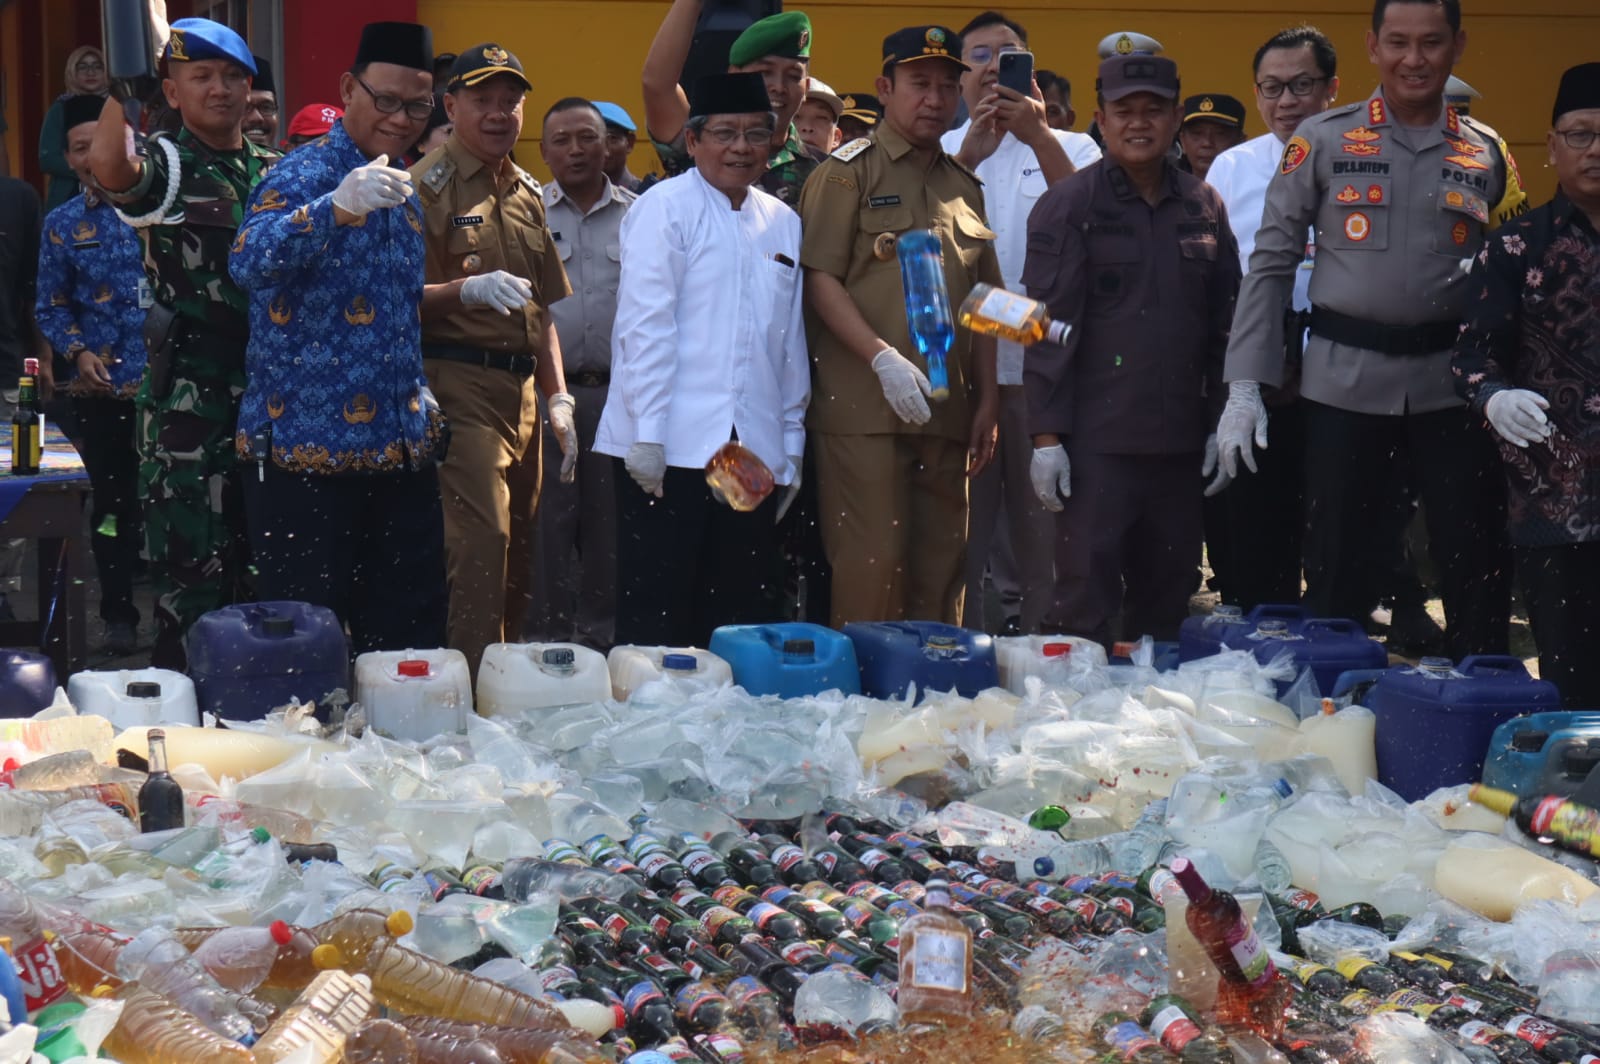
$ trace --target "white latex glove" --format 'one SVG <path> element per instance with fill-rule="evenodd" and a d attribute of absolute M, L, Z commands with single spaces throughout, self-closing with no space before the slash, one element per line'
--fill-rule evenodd
<path fill-rule="evenodd" d="M 460 296 L 462 304 L 489 306 L 502 315 L 509 316 L 510 312 L 524 307 L 531 301 L 532 287 L 530 282 L 503 270 L 496 270 L 489 273 L 467 278 L 462 285 Z"/>
<path fill-rule="evenodd" d="M 547 411 L 550 425 L 563 456 L 559 477 L 561 483 L 574 483 L 576 474 L 575 469 L 579 451 L 578 436 L 575 421 L 575 399 L 570 393 L 560 392 L 547 398 Z"/>
<path fill-rule="evenodd" d="M 1071 496 L 1070 463 L 1063 445 L 1057 445 L 1034 449 L 1031 460 L 1029 475 L 1034 491 L 1045 508 L 1053 512 L 1063 511 L 1062 499 Z"/>
<path fill-rule="evenodd" d="M 925 424 L 931 417 L 926 397 L 931 395 L 932 387 L 926 376 L 918 368 L 891 346 L 879 352 L 871 360 L 871 367 L 878 376 L 885 397 L 897 416 L 903 421 L 917 425 Z"/>
<path fill-rule="evenodd" d="M 1204 491 L 1204 495 L 1208 497 L 1216 495 L 1231 482 L 1231 478 L 1219 468 L 1219 452 L 1218 437 L 1215 432 L 1207 436 L 1205 445 L 1202 469 L 1202 477 L 1213 477 Z"/>
<path fill-rule="evenodd" d="M 662 485 L 667 466 L 663 444 L 639 442 L 632 445 L 625 458 L 625 468 L 642 490 L 659 498 L 663 496 Z"/>
<path fill-rule="evenodd" d="M 332 205 L 353 215 L 364 216 L 377 210 L 394 207 L 404 203 L 414 190 L 408 171 L 388 166 L 388 154 L 381 154 L 370 162 L 349 172 L 332 194 Z"/>
<path fill-rule="evenodd" d="M 1252 443 L 1263 450 L 1267 447 L 1268 414 L 1260 396 L 1259 385 L 1256 381 L 1234 381 L 1229 384 L 1229 395 L 1217 426 L 1216 437 L 1221 474 L 1230 480 L 1237 476 L 1239 460 L 1253 473 L 1257 471 Z"/>
<path fill-rule="evenodd" d="M 1538 393 L 1525 389 L 1508 389 L 1494 392 L 1485 404 L 1485 414 L 1491 425 L 1506 441 L 1522 449 L 1534 442 L 1541 442 L 1549 438 L 1552 428 L 1545 413 L 1550 403 Z"/>
<path fill-rule="evenodd" d="M 794 470 L 793 478 L 790 484 L 785 487 L 783 496 L 778 507 L 774 523 L 781 523 L 798 494 L 802 483 L 802 456 L 789 455 L 788 458 Z"/>

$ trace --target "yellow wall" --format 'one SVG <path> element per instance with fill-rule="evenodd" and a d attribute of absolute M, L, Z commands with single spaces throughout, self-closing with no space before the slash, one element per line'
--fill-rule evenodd
<path fill-rule="evenodd" d="M 1096 42 L 1109 32 L 1131 28 L 1156 36 L 1178 62 L 1186 90 L 1228 92 L 1248 101 L 1251 92 L 1250 61 L 1256 47 L 1279 28 L 1304 19 L 1330 34 L 1340 53 L 1344 101 L 1366 97 L 1376 82 L 1366 55 L 1363 35 L 1370 11 L 1370 0 L 1316 0 L 1304 5 L 1287 0 L 1135 0 L 1122 7 L 1105 0 L 1028 0 L 996 6 L 1028 27 L 1039 65 L 1067 75 L 1074 82 L 1080 129 L 1091 117 Z M 668 4 L 660 0 L 419 0 L 419 19 L 434 26 L 437 49 L 457 51 L 491 38 L 518 54 L 536 87 L 528 100 L 525 139 L 517 158 L 542 177 L 547 176 L 537 150 L 538 124 L 545 108 L 560 96 L 577 95 L 618 101 L 643 125 L 638 73 L 651 38 Z M 1595 58 L 1600 34 L 1600 0 L 1465 0 L 1469 48 L 1457 72 L 1484 94 L 1473 113 L 1498 128 L 1511 145 L 1536 203 L 1549 197 L 1555 184 L 1546 164 L 1544 137 L 1559 71 Z M 841 92 L 869 89 L 878 68 L 882 36 L 904 25 L 936 21 L 957 28 L 985 5 L 944 0 L 790 0 L 789 7 L 808 11 L 814 27 L 813 71 Z M 634 156 L 634 172 L 654 170 L 654 155 L 642 144 Z M 1247 129 L 1252 136 L 1264 130 L 1253 112 Z"/>

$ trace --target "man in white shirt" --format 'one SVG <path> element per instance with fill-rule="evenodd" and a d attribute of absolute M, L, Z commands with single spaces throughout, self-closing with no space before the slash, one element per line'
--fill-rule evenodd
<path fill-rule="evenodd" d="M 979 176 L 1002 275 L 1008 288 L 1020 292 L 1029 212 L 1049 185 L 1100 159 L 1101 152 L 1088 135 L 1050 128 L 1043 95 L 1035 84 L 1031 98 L 997 85 L 1000 54 L 1028 49 L 1025 28 L 995 11 L 986 11 L 973 18 L 961 32 L 963 59 L 970 69 L 961 76 L 961 92 L 971 118 L 942 137 L 942 148 Z M 997 370 L 1001 403 L 996 461 L 971 481 L 964 626 L 983 629 L 983 575 L 988 568 L 999 592 L 1007 631 L 1035 632 L 1052 595 L 1054 522 L 1033 491 L 1028 474 L 1032 453 L 1022 389 L 1023 349 L 1017 344 L 1000 339 L 997 345 Z M 995 541 L 1002 517 L 1009 536 L 1009 552 Z"/>
<path fill-rule="evenodd" d="M 783 577 L 775 524 L 798 487 L 811 375 L 801 317 L 800 217 L 776 198 L 753 186 L 763 173 L 776 124 L 760 74 L 709 75 L 695 83 L 685 141 L 695 168 L 651 188 L 628 212 L 621 230 L 622 265 L 613 335 L 612 383 L 593 449 L 618 458 L 618 598 L 615 637 L 618 643 L 706 646 L 716 626 L 776 618 Z M 751 512 L 739 513 L 714 498 L 703 467 L 718 449 L 734 437 L 761 459 L 782 487 Z"/>
<path fill-rule="evenodd" d="M 1272 447 L 1257 454 L 1257 476 L 1237 478 L 1224 491 L 1230 558 L 1212 560 L 1213 568 L 1226 574 L 1222 600 L 1249 609 L 1261 603 L 1291 604 L 1299 600 L 1303 514 L 1303 433 L 1298 391 L 1298 357 L 1311 304 L 1308 295 L 1315 245 L 1315 230 L 1308 230 L 1305 256 L 1295 278 L 1291 306 L 1284 310 L 1296 326 L 1284 329 L 1296 371 L 1282 388 L 1266 395 Z M 1268 131 L 1220 154 L 1203 178 L 1222 195 L 1239 248 L 1241 266 L 1246 272 L 1261 222 L 1267 186 L 1280 166 L 1286 143 L 1303 120 L 1330 107 L 1337 93 L 1336 52 L 1327 36 L 1309 24 L 1282 30 L 1259 48 L 1254 59 L 1255 102 Z M 1215 481 L 1207 495 L 1224 489 Z"/>

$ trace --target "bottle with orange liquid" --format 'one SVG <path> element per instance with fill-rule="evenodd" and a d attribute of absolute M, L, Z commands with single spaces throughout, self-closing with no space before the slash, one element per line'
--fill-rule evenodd
<path fill-rule="evenodd" d="M 922 912 L 911 917 L 899 928 L 899 958 L 898 1001 L 902 1022 L 907 1023 L 937 1023 L 970 1016 L 973 1006 L 972 969 L 972 932 L 951 910 L 948 886 L 943 879 L 930 879 L 926 887 Z"/>
<path fill-rule="evenodd" d="M 420 1064 L 416 1041 L 407 1030 L 393 1019 L 373 1019 L 365 1022 L 352 1033 L 345 1043 L 341 1064 Z"/>
<path fill-rule="evenodd" d="M 771 494 L 775 485 L 774 475 L 762 459 L 738 442 L 731 440 L 716 451 L 705 467 L 706 480 L 713 492 L 735 510 L 741 512 L 752 512 Z"/>
<path fill-rule="evenodd" d="M 268 989 L 298 991 L 303 990 L 320 972 L 311 961 L 312 950 L 320 943 L 312 930 L 284 924 L 286 937 L 277 939 L 277 954 L 259 987 Z M 244 929 L 202 927 L 176 928 L 172 934 L 192 953 L 199 951 L 203 945 L 223 932 Z M 404 914 L 403 923 L 409 923 L 409 914 Z"/>
<path fill-rule="evenodd" d="M 347 1038 L 377 1012 L 370 981 L 361 975 L 353 975 L 340 971 L 327 971 L 317 977 L 295 1002 L 278 1017 L 253 1046 L 254 1059 L 260 1064 L 268 1064 L 291 1057 L 307 1045 L 311 1047 L 311 1059 L 319 1061 L 340 1060 Z"/>
<path fill-rule="evenodd" d="M 607 1059 L 596 1044 L 585 1041 L 582 1035 L 572 1030 L 530 1030 L 507 1026 L 470 1023 L 424 1016 L 406 1016 L 399 1021 L 416 1038 L 420 1054 L 428 1056 L 446 1048 L 458 1049 L 479 1041 L 491 1046 L 507 1064 L 542 1064 L 559 1061 L 563 1064 L 601 1064 Z"/>
<path fill-rule="evenodd" d="M 1174 860 L 1170 869 L 1190 901 L 1185 915 L 1189 929 L 1219 972 L 1217 1011 L 1219 1022 L 1250 1027 L 1270 1038 L 1281 1033 L 1292 990 L 1276 968 L 1233 894 L 1211 888 L 1190 861 L 1181 857 Z"/>
<path fill-rule="evenodd" d="M 213 1064 L 255 1064 L 256 1056 L 242 1044 L 215 1033 L 164 995 L 135 983 L 129 983 L 114 992 L 101 994 L 122 1001 L 126 1007 L 102 1045 L 106 1053 L 125 1064 L 193 1064 L 203 1061 Z"/>
<path fill-rule="evenodd" d="M 569 1027 L 562 1013 L 544 1001 L 442 963 L 404 947 L 388 938 L 379 940 L 359 965 L 350 965 L 337 947 L 326 943 L 313 951 L 312 962 L 322 969 L 345 968 L 369 976 L 375 998 L 387 1008 L 412 1014 L 429 1015 L 472 1023 L 499 1024 L 545 1030 Z"/>

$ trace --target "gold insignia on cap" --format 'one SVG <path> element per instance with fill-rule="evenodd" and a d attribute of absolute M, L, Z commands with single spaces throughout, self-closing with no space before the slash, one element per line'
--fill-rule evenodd
<path fill-rule="evenodd" d="M 850 95 L 846 95 L 841 102 L 844 110 L 852 110 L 856 108 L 855 98 Z"/>
<path fill-rule="evenodd" d="M 1205 97 L 1200 102 L 1197 109 L 1202 112 L 1210 112 L 1214 110 L 1215 106 L 1213 100 L 1209 97 Z"/>
<path fill-rule="evenodd" d="M 172 29 L 169 44 L 169 58 L 178 61 L 189 61 L 185 49 L 185 30 L 177 29 Z"/>
<path fill-rule="evenodd" d="M 928 44 L 938 46 L 942 46 L 945 41 L 945 33 L 940 27 L 931 27 L 926 31 L 925 38 Z"/>
<path fill-rule="evenodd" d="M 492 66 L 502 66 L 508 64 L 510 57 L 506 50 L 497 46 L 484 48 L 482 53 L 484 60 Z"/>
<path fill-rule="evenodd" d="M 1128 34 L 1124 33 L 1116 39 L 1115 48 L 1117 54 L 1124 55 L 1130 54 L 1135 50 L 1133 42 Z"/>
<path fill-rule="evenodd" d="M 797 39 L 797 49 L 806 49 L 810 42 L 810 29 L 804 28 L 799 31 Z"/>

